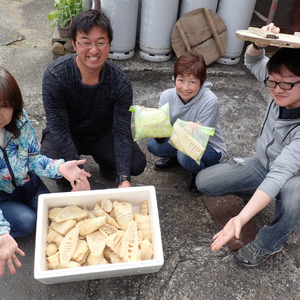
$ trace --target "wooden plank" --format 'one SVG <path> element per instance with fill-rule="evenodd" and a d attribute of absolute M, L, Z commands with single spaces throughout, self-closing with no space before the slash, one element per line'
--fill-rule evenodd
<path fill-rule="evenodd" d="M 218 50 L 214 39 L 210 39 L 200 44 L 202 45 L 197 45 L 193 47 L 193 50 L 197 52 L 198 53 L 202 53 L 202 54 L 204 57 L 206 64 L 209 65 L 214 62 L 216 57 L 220 57 L 220 53 Z M 221 41 L 223 42 L 224 38 L 226 43 L 227 39 L 227 33 L 225 36 L 221 35 L 220 36 Z M 206 55 L 206 53 L 210 53 L 210 55 Z"/>
<path fill-rule="evenodd" d="M 267 45 L 278 47 L 296 48 L 300 48 L 300 36 L 296 35 L 286 34 L 280 34 L 282 33 L 277 34 L 278 38 L 275 39 L 271 38 L 266 38 L 262 36 L 260 36 L 248 30 L 237 30 L 236 32 L 236 36 L 241 39 L 247 41 L 264 44 Z"/>
<path fill-rule="evenodd" d="M 171 39 L 173 50 L 178 58 L 184 52 L 192 50 L 202 54 L 207 65 L 211 64 L 222 56 L 225 51 L 227 43 L 227 30 L 224 22 L 218 14 L 205 8 L 201 8 L 192 11 L 185 14 L 178 20 L 173 28 Z"/>
<path fill-rule="evenodd" d="M 249 31 L 262 37 L 273 39 L 277 39 L 279 38 L 278 35 L 270 33 L 259 28 L 253 27 L 249 27 L 248 29 Z"/>
<path fill-rule="evenodd" d="M 213 20 L 210 13 L 211 10 L 204 8 L 204 12 L 207 22 L 209 25 L 211 31 L 215 40 L 217 48 L 220 54 L 220 56 L 223 56 L 225 53 L 225 49 L 217 31 Z"/>
<path fill-rule="evenodd" d="M 228 196 L 214 197 L 204 196 L 203 200 L 215 223 L 219 230 L 222 230 L 223 228 L 230 219 L 238 214 L 242 209 L 241 205 L 235 196 L 230 195 Z M 233 239 L 227 243 L 229 248 L 233 251 L 237 250 L 252 241 L 253 241 L 258 232 L 258 229 L 254 223 L 251 220 L 243 226 L 239 240 Z"/>
<path fill-rule="evenodd" d="M 192 50 L 186 37 L 182 27 L 180 23 L 181 22 L 177 22 L 175 26 L 177 26 L 177 28 L 180 34 L 180 36 L 184 44 L 185 48 L 189 51 L 191 51 Z"/>
<path fill-rule="evenodd" d="M 300 38 L 300 32 L 294 32 L 294 34 L 295 36 Z"/>

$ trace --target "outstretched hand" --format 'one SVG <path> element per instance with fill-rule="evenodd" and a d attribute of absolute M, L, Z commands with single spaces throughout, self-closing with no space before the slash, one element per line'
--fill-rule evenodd
<path fill-rule="evenodd" d="M 212 251 L 221 249 L 220 248 L 224 245 L 231 239 L 235 237 L 235 238 L 239 239 L 242 227 L 253 217 L 259 212 L 267 206 L 273 199 L 265 192 L 259 189 L 257 189 L 249 201 L 239 214 L 228 221 L 224 228 L 213 237 L 214 241 L 211 246 Z"/>
<path fill-rule="evenodd" d="M 87 161 L 84 159 L 80 160 L 76 160 L 68 161 L 59 165 L 58 169 L 59 173 L 65 177 L 70 183 L 73 189 L 71 190 L 73 191 L 86 190 L 90 190 L 90 185 L 88 180 L 87 177 L 91 177 L 90 173 L 86 172 L 84 169 L 80 169 L 78 166 L 83 164 Z"/>
<path fill-rule="evenodd" d="M 213 251 L 218 250 L 227 243 L 233 238 L 235 237 L 235 238 L 239 239 L 241 230 L 242 228 L 242 222 L 240 217 L 236 216 L 229 220 L 222 230 L 220 231 L 215 235 L 213 237 L 214 242 L 211 245 L 211 250 Z"/>
<path fill-rule="evenodd" d="M 18 249 L 18 245 L 14 239 L 7 232 L 6 234 L 0 235 L 0 276 L 3 276 L 5 272 L 5 263 L 6 263 L 9 269 L 12 274 L 15 274 L 16 270 L 15 271 L 14 263 L 19 269 L 21 266 L 21 264 L 19 260 L 16 255 L 17 254 L 25 257 L 25 253 L 19 248 Z"/>

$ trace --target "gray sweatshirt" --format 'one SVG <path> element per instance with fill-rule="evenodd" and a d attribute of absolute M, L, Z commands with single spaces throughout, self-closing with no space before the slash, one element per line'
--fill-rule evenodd
<path fill-rule="evenodd" d="M 217 98 L 215 94 L 211 91 L 212 83 L 206 81 L 196 96 L 186 104 L 183 103 L 180 98 L 176 91 L 176 88 L 168 89 L 162 93 L 159 102 L 159 107 L 169 102 L 170 106 L 170 114 L 171 124 L 173 125 L 178 118 L 184 121 L 196 122 L 200 122 L 202 125 L 215 128 L 215 134 L 212 136 L 210 136 L 208 144 L 216 150 L 217 152 L 222 154 L 221 161 L 225 158 L 226 154 L 226 147 L 220 128 L 219 120 L 220 116 L 220 112 L 219 103 Z"/>
<path fill-rule="evenodd" d="M 265 167 L 268 172 L 265 179 L 258 188 L 268 194 L 271 198 L 275 198 L 284 184 L 292 177 L 296 175 L 300 169 L 300 119 L 279 119 L 280 108 L 270 96 L 261 131 L 257 141 L 256 149 L 258 158 L 261 164 Z M 258 80 L 262 82 L 268 75 L 266 66 L 268 59 L 263 53 L 259 56 L 251 56 L 246 53 L 245 56 L 245 64 L 250 71 L 255 75 Z"/>

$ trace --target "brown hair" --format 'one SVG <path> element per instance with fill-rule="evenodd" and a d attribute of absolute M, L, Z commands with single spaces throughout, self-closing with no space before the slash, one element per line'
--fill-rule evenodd
<path fill-rule="evenodd" d="M 206 64 L 204 59 L 202 55 L 192 51 L 183 53 L 175 62 L 173 74 L 174 76 L 174 81 L 178 75 L 187 75 L 191 74 L 200 80 L 202 86 L 206 80 Z"/>
<path fill-rule="evenodd" d="M 6 130 L 12 133 L 16 136 L 19 136 L 20 132 L 19 128 L 17 126 L 17 121 L 22 114 L 23 109 L 23 105 L 24 105 L 20 89 L 16 81 L 12 75 L 4 68 L 0 66 L 0 102 L 4 102 L 8 106 L 13 109 L 13 114 L 12 119 L 9 124 L 5 125 Z"/>

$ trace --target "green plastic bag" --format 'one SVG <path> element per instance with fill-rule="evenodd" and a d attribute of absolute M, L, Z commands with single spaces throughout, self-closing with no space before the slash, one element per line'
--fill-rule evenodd
<path fill-rule="evenodd" d="M 173 126 L 173 131 L 171 136 L 169 140 L 169 144 L 170 144 L 175 148 L 181 152 L 195 160 L 199 166 L 202 157 L 206 149 L 209 137 L 214 135 L 215 129 L 216 128 L 204 126 L 193 122 L 187 122 L 180 119 L 177 119 Z"/>
<path fill-rule="evenodd" d="M 134 141 L 145 138 L 161 138 L 170 137 L 172 133 L 172 127 L 170 123 L 170 108 L 169 103 L 167 103 L 159 108 L 148 108 L 137 105 L 131 106 L 129 110 L 130 111 L 134 112 L 135 136 Z"/>

